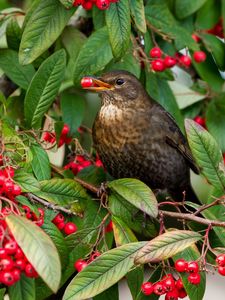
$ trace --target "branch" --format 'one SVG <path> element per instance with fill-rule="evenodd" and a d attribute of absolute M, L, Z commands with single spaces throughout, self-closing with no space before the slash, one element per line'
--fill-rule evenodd
<path fill-rule="evenodd" d="M 31 193 L 27 193 L 28 198 L 32 201 L 38 202 L 44 206 L 53 210 L 60 211 L 69 215 L 73 215 L 82 217 L 82 214 L 78 213 L 75 212 L 62 206 L 56 205 L 45 200 Z"/>
<path fill-rule="evenodd" d="M 77 177 L 73 177 L 75 178 L 73 179 L 85 188 L 90 191 L 96 194 L 98 194 L 99 190 L 99 188 L 95 187 L 95 186 L 84 181 Z"/>
<path fill-rule="evenodd" d="M 183 213 L 173 212 L 169 211 L 159 210 L 159 213 L 161 213 L 165 216 L 170 216 L 170 217 L 184 220 L 188 220 L 192 221 L 209 226 L 209 225 L 213 226 L 224 227 L 225 229 L 225 222 L 214 220 L 207 219 L 200 217 L 196 216 L 193 214 L 187 213 L 189 214 Z"/>

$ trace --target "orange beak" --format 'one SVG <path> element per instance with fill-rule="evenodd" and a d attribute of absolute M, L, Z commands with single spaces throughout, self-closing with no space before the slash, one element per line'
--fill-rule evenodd
<path fill-rule="evenodd" d="M 109 90 L 115 89 L 114 88 L 114 86 L 103 81 L 99 79 L 91 77 L 91 78 L 93 82 L 93 86 L 89 87 L 84 87 L 82 88 L 88 90 L 98 92 Z"/>

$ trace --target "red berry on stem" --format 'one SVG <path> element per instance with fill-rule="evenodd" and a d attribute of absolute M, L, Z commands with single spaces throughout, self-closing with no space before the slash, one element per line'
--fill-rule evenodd
<path fill-rule="evenodd" d="M 224 267 L 225 265 L 225 254 L 221 254 L 217 256 L 216 259 L 216 263 L 220 266 Z"/>
<path fill-rule="evenodd" d="M 225 267 L 223 266 L 219 266 L 218 269 L 218 273 L 223 276 L 225 276 Z"/>
<path fill-rule="evenodd" d="M 67 135 L 69 133 L 70 129 L 68 125 L 66 124 L 64 124 L 61 134 L 62 135 Z"/>
<path fill-rule="evenodd" d="M 22 259 L 17 259 L 15 262 L 15 267 L 21 270 L 24 270 L 26 266 L 26 260 Z"/>
<path fill-rule="evenodd" d="M 165 68 L 164 61 L 161 59 L 157 59 L 151 62 L 152 71 L 153 70 L 157 72 L 161 72 L 165 70 Z"/>
<path fill-rule="evenodd" d="M 11 255 L 16 253 L 16 252 L 18 248 L 18 244 L 16 243 L 17 242 L 12 240 L 10 241 L 6 243 L 5 242 L 4 249 L 6 250 L 7 254 Z"/>
<path fill-rule="evenodd" d="M 15 280 L 12 272 L 8 271 L 4 271 L 6 272 L 2 272 L 0 275 L 0 281 L 7 286 L 10 286 L 14 284 L 15 282 Z"/>
<path fill-rule="evenodd" d="M 151 56 L 149 57 L 156 58 L 160 58 L 162 56 L 162 52 L 160 48 L 159 47 L 155 47 L 151 49 L 149 55 Z"/>
<path fill-rule="evenodd" d="M 176 271 L 181 272 L 186 272 L 187 268 L 187 262 L 183 259 L 178 259 L 175 263 L 175 267 Z"/>
<path fill-rule="evenodd" d="M 206 126 L 205 118 L 204 118 L 200 116 L 196 116 L 194 119 L 194 121 L 200 125 L 205 128 Z"/>
<path fill-rule="evenodd" d="M 206 53 L 202 51 L 197 51 L 195 52 L 194 52 L 193 56 L 194 60 L 198 63 L 204 62 L 206 59 Z"/>
<path fill-rule="evenodd" d="M 180 277 L 176 282 L 176 287 L 179 291 L 179 289 L 183 289 L 184 287 L 183 283 Z"/>
<path fill-rule="evenodd" d="M 184 289 L 180 289 L 179 291 L 178 289 L 178 297 L 182 299 L 186 297 L 187 295 L 186 291 Z"/>
<path fill-rule="evenodd" d="M 111 219 L 110 221 L 106 227 L 105 228 L 105 232 L 109 232 L 113 231 L 113 223 Z"/>
<path fill-rule="evenodd" d="M 0 248 L 0 259 L 5 258 L 9 257 L 8 256 L 8 254 L 5 248 Z"/>
<path fill-rule="evenodd" d="M 163 284 L 162 282 L 158 282 L 154 284 L 153 289 L 153 290 L 156 295 L 163 295 L 165 293 L 165 289 Z"/>
<path fill-rule="evenodd" d="M 167 292 L 166 295 L 165 300 L 178 300 L 178 290 L 174 289 L 174 290 Z"/>
<path fill-rule="evenodd" d="M 93 5 L 93 3 L 89 1 L 85 0 L 84 0 L 82 4 L 82 5 L 84 9 L 88 10 L 92 9 Z"/>
<path fill-rule="evenodd" d="M 11 269 L 11 272 L 14 278 L 15 282 L 20 280 L 21 274 L 21 270 L 20 270 L 16 268 L 15 267 L 12 271 Z"/>
<path fill-rule="evenodd" d="M 174 277 L 169 277 L 164 280 L 163 281 L 164 287 L 166 291 L 166 292 L 173 291 L 175 288 L 175 282 L 173 278 Z"/>
<path fill-rule="evenodd" d="M 64 222 L 60 222 L 60 223 L 55 224 L 59 230 L 63 230 L 64 226 L 65 228 L 65 223 Z"/>
<path fill-rule="evenodd" d="M 71 222 L 67 222 L 64 227 L 64 231 L 66 235 L 69 235 L 76 232 L 77 231 L 77 227 L 75 223 Z"/>
<path fill-rule="evenodd" d="M 171 68 L 176 65 L 177 61 L 176 59 L 170 56 L 166 56 L 164 59 L 164 63 L 165 67 L 170 68 Z"/>
<path fill-rule="evenodd" d="M 0 271 L 10 271 L 14 266 L 14 262 L 9 256 L 8 258 L 4 258 L 0 260 Z"/>
<path fill-rule="evenodd" d="M 92 261 L 101 255 L 102 254 L 98 251 L 95 251 L 91 256 L 90 261 Z"/>
<path fill-rule="evenodd" d="M 30 263 L 27 263 L 25 267 L 25 275 L 28 277 L 33 278 L 37 278 L 38 276 L 38 274 L 34 268 Z"/>
<path fill-rule="evenodd" d="M 187 55 L 182 55 L 179 59 L 180 64 L 185 67 L 189 67 L 191 64 L 191 58 Z"/>
<path fill-rule="evenodd" d="M 60 213 L 56 215 L 52 221 L 54 224 L 58 224 L 59 223 L 64 222 L 65 219 L 64 216 Z"/>
<path fill-rule="evenodd" d="M 105 10 L 109 8 L 110 4 L 110 1 L 108 0 L 97 0 L 96 2 L 96 6 L 101 10 Z"/>
<path fill-rule="evenodd" d="M 21 186 L 19 186 L 16 184 L 14 184 L 13 187 L 12 192 L 14 196 L 16 196 L 20 195 L 22 191 L 20 187 Z"/>
<path fill-rule="evenodd" d="M 200 284 L 201 280 L 201 277 L 199 273 L 192 273 L 188 276 L 188 280 L 191 284 L 196 285 Z"/>
<path fill-rule="evenodd" d="M 147 296 L 152 294 L 153 292 L 153 284 L 150 282 L 144 282 L 141 286 L 141 290 L 143 294 L 147 295 Z"/>
<path fill-rule="evenodd" d="M 187 271 L 191 273 L 198 273 L 199 271 L 199 267 L 197 262 L 193 261 L 191 262 L 189 262 L 187 267 Z"/>
<path fill-rule="evenodd" d="M 74 267 L 77 271 L 78 272 L 82 271 L 88 264 L 87 263 L 87 262 L 81 259 L 79 259 L 74 263 Z"/>

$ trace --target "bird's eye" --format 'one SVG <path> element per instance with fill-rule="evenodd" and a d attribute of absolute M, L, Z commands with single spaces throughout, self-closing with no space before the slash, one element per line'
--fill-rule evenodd
<path fill-rule="evenodd" d="M 124 79 L 120 78 L 116 80 L 116 84 L 119 85 L 125 84 L 123 83 L 125 82 Z"/>

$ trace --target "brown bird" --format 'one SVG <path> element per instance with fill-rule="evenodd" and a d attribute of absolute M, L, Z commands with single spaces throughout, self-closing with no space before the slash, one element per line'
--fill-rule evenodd
<path fill-rule="evenodd" d="M 148 185 L 153 191 L 169 195 L 176 201 L 182 201 L 184 196 L 184 191 L 186 194 L 185 200 L 196 202 L 197 198 L 192 189 L 190 183 L 190 167 L 195 173 L 199 173 L 194 161 L 186 140 L 172 116 L 160 105 L 149 96 L 140 82 L 135 76 L 126 71 L 113 71 L 105 74 L 100 78 L 93 78 L 94 86 L 87 88 L 100 94 L 102 102 L 101 108 L 95 120 L 93 127 L 93 136 L 94 146 L 108 172 L 115 178 L 135 178 L 139 179 Z"/>

